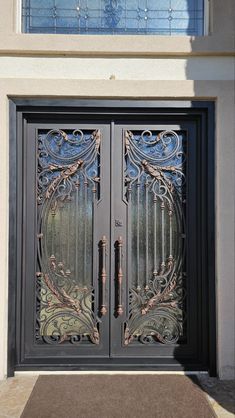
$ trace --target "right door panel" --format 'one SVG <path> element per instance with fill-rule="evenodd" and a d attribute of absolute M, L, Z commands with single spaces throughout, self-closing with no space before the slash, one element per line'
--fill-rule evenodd
<path fill-rule="evenodd" d="M 113 185 L 113 235 L 116 248 L 116 256 L 113 268 L 114 277 L 113 318 L 112 356 L 137 357 L 157 357 L 192 358 L 196 356 L 201 343 L 197 341 L 197 319 L 201 313 L 198 304 L 198 267 L 194 250 L 194 242 L 196 238 L 197 218 L 196 219 L 197 177 L 196 162 L 197 158 L 196 123 L 183 121 L 179 123 L 120 125 L 115 127 L 113 138 L 113 177 L 116 181 Z"/>

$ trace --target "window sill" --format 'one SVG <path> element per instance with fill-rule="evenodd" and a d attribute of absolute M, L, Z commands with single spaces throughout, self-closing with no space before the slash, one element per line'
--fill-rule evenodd
<path fill-rule="evenodd" d="M 234 55 L 234 44 L 232 36 L 211 35 L 202 37 L 178 36 L 166 36 L 114 35 L 76 35 L 20 34 L 6 34 L 0 33 L 0 55 L 46 55 L 69 56 L 87 56 L 91 57 L 100 56 L 159 56 L 216 55 Z"/>

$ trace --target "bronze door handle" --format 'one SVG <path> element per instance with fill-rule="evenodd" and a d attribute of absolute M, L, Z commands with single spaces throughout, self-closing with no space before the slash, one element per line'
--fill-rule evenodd
<path fill-rule="evenodd" d="M 122 252 L 123 244 L 123 240 L 121 236 L 120 236 L 117 241 L 117 258 L 118 256 L 117 265 L 117 311 L 117 315 L 120 316 L 123 314 L 122 294 L 122 289 L 123 271 L 122 266 L 123 250 Z"/>
<path fill-rule="evenodd" d="M 100 313 L 103 317 L 107 312 L 107 308 L 105 300 L 106 300 L 106 281 L 107 277 L 106 262 L 106 256 L 107 240 L 106 236 L 103 236 L 100 243 L 101 249 L 101 280 L 102 290 L 101 288 L 102 298 L 100 312 Z"/>

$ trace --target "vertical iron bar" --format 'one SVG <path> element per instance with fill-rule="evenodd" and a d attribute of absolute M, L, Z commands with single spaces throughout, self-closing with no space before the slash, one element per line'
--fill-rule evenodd
<path fill-rule="evenodd" d="M 71 236 L 70 237 L 71 231 L 71 219 L 72 207 L 70 198 L 73 199 L 71 198 L 72 197 L 68 198 L 67 217 L 67 250 L 66 269 L 66 274 L 68 277 L 71 273 L 70 266 L 71 268 L 70 261 L 71 256 L 70 252 Z"/>
<path fill-rule="evenodd" d="M 67 256 L 66 265 L 68 269 L 70 265 L 69 258 L 70 260 L 70 239 L 71 241 L 70 232 L 70 220 L 71 208 L 71 204 L 69 200 L 68 204 L 67 213 Z"/>
<path fill-rule="evenodd" d="M 55 210 L 54 207 L 51 211 L 51 241 L 52 239 L 51 244 L 51 254 L 55 255 L 55 248 L 54 244 L 55 232 Z"/>
<path fill-rule="evenodd" d="M 155 193 L 154 196 L 154 200 L 153 198 L 154 206 L 154 262 L 153 279 L 154 277 L 154 280 L 157 275 L 157 197 Z"/>
<path fill-rule="evenodd" d="M 87 201 L 88 195 L 87 197 L 88 189 L 88 180 L 86 179 L 84 179 L 84 220 L 83 218 L 84 226 L 84 250 L 83 269 L 83 285 L 87 284 L 86 283 L 86 276 L 87 258 Z"/>
<path fill-rule="evenodd" d="M 76 199 L 75 210 L 75 214 L 74 219 L 75 217 L 75 226 L 74 224 L 75 230 L 75 278 L 77 284 L 78 282 L 78 234 L 79 218 L 77 222 L 78 212 L 79 200 L 78 195 L 79 183 L 77 179 L 76 190 Z"/>
<path fill-rule="evenodd" d="M 148 276 L 148 255 L 149 257 L 148 250 L 148 180 L 146 180 L 145 185 L 145 251 L 146 249 L 145 256 L 146 267 L 145 278 L 145 288 L 147 291 L 149 287 L 148 284 L 149 279 Z"/>
<path fill-rule="evenodd" d="M 127 266 L 128 271 L 127 275 L 126 298 L 126 303 L 127 315 L 129 315 L 130 304 L 129 303 L 129 289 L 136 285 L 133 282 L 133 259 L 132 255 L 133 251 L 133 228 L 134 230 L 133 221 L 133 199 L 132 182 L 130 178 L 126 178 L 127 182 L 127 200 L 128 204 L 127 221 Z M 129 150 L 129 136 L 128 131 L 125 131 L 124 138 L 123 150 L 126 170 L 128 171 L 128 166 L 130 162 L 128 150 Z"/>
<path fill-rule="evenodd" d="M 60 262 L 63 263 L 64 263 L 63 250 L 63 203 L 60 207 L 59 211 L 60 217 L 59 232 L 60 236 L 59 234 L 60 251 Z"/>
<path fill-rule="evenodd" d="M 139 209 L 140 201 L 140 180 L 139 177 L 136 185 L 137 187 L 137 261 L 136 259 L 137 265 L 137 291 L 140 291 L 141 287 L 140 286 L 140 273 L 139 269 L 140 261 L 140 230 L 139 232 L 140 227 L 139 222 L 140 224 L 140 207 Z"/>
<path fill-rule="evenodd" d="M 170 232 L 169 230 L 170 234 L 170 252 L 169 257 L 173 257 L 173 248 L 171 247 L 173 247 L 172 243 L 173 245 L 172 238 L 173 240 L 172 231 L 172 214 L 173 216 L 172 210 L 169 210 L 169 228 Z"/>
<path fill-rule="evenodd" d="M 169 256 L 168 258 L 169 262 L 172 262 L 173 258 L 173 239 L 172 224 L 172 220 L 173 212 L 171 207 L 168 212 L 169 216 L 169 242 L 170 240 L 169 247 Z"/>
<path fill-rule="evenodd" d="M 96 276 L 96 272 L 94 269 L 96 268 L 95 257 L 95 251 L 97 251 L 96 242 L 97 244 L 96 237 L 96 233 L 95 235 L 96 230 L 95 211 L 96 196 L 97 190 L 96 185 L 97 184 L 93 183 L 92 194 L 92 246 L 91 244 L 92 252 L 92 258 L 91 256 L 92 264 L 92 268 L 91 273 L 92 271 L 91 284 L 93 288 L 94 286 L 94 279 Z"/>
<path fill-rule="evenodd" d="M 161 271 L 162 273 L 165 267 L 165 204 L 163 200 L 161 203 L 161 236 L 162 250 L 161 259 L 162 257 L 161 266 Z"/>
<path fill-rule="evenodd" d="M 128 279 L 126 295 L 126 305 L 129 310 L 129 288 L 133 286 L 132 279 L 132 261 L 133 263 L 132 256 L 132 237 L 133 233 L 132 214 L 132 185 L 129 181 L 127 188 L 128 196 L 128 211 L 127 228 L 127 232 L 128 252 L 127 262 L 128 264 Z"/>

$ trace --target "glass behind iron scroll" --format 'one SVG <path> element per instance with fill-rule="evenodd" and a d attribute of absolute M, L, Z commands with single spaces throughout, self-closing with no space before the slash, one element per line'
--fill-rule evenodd
<path fill-rule="evenodd" d="M 38 195 L 38 261 L 36 315 L 36 341 L 40 344 L 44 343 L 55 344 L 61 343 L 84 344 L 99 344 L 98 320 L 94 313 L 94 293 L 92 280 L 93 250 L 93 224 L 94 206 L 99 197 L 100 168 L 99 164 L 100 140 L 100 131 L 62 130 L 39 131 L 38 140 L 38 171 L 37 175 Z"/>
<path fill-rule="evenodd" d="M 185 132 L 165 131 L 160 132 L 146 131 L 126 131 L 124 135 L 126 171 L 125 179 L 126 197 L 128 208 L 128 221 L 130 225 L 130 264 L 128 269 L 130 302 L 129 309 L 129 317 L 124 330 L 124 345 L 135 344 L 154 344 L 158 343 L 171 344 L 186 341 L 186 304 L 185 239 L 186 187 L 185 181 L 186 151 L 186 136 Z"/>
<path fill-rule="evenodd" d="M 51 33 L 92 34 L 141 34 L 146 35 L 150 34 L 163 35 L 203 35 L 204 17 L 204 0 L 65 0 L 23 0 L 22 5 L 22 23 L 23 31 L 27 33 Z"/>

